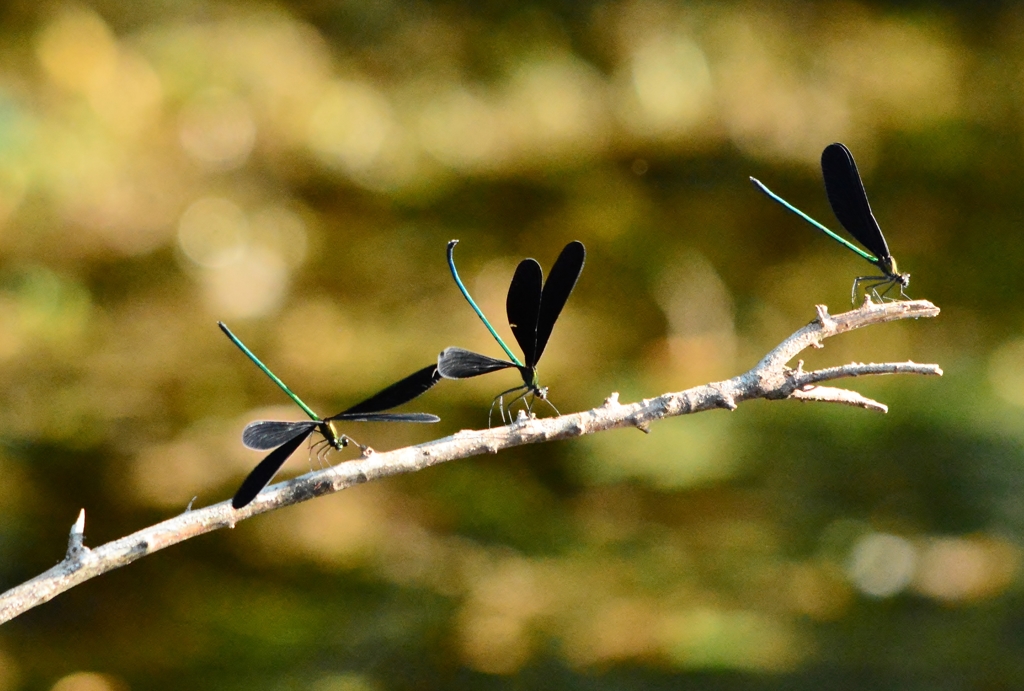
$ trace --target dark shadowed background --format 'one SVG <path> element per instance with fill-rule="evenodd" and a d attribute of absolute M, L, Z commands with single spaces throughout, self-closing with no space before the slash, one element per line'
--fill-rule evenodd
<path fill-rule="evenodd" d="M 817 164 L 823 146 L 841 140 L 853 150 L 892 252 L 913 276 L 908 292 L 942 307 L 939 319 L 877 327 L 829 341 L 804 367 L 893 359 L 940 363 L 944 378 L 889 377 L 848 382 L 892 407 L 887 415 L 840 407 L 767 401 L 663 422 L 646 435 L 630 429 L 464 461 L 346 491 L 190 541 L 80 586 L 0 628 L 0 691 L 153 689 L 500 690 L 1014 689 L 1024 687 L 1024 242 L 1024 9 L 1012 3 L 800 3 L 295 1 L 275 4 L 109 0 L 88 4 L 12 2 L 0 12 L 0 589 L 18 584 L 58 562 L 80 507 L 94 547 L 185 510 L 226 500 L 261 454 L 243 449 L 238 435 L 251 419 L 303 415 L 215 327 L 222 319 L 320 414 L 331 415 L 427 363 L 448 344 L 501 354 L 451 282 L 443 256 L 452 237 L 465 282 L 505 335 L 504 294 L 516 262 L 532 255 L 547 269 L 568 240 L 585 242 L 588 261 L 541 364 L 541 378 L 563 413 L 595 407 L 616 390 L 625 402 L 737 375 L 813 316 L 815 303 L 846 309 L 851 280 L 872 268 L 752 190 L 750 174 L 833 228 Z M 439 413 L 441 424 L 346 426 L 357 440 L 383 450 L 486 425 L 491 396 L 517 382 L 509 371 L 468 382 L 444 382 L 404 409 Z M 302 450 L 285 467 L 286 477 L 310 469 Z"/>

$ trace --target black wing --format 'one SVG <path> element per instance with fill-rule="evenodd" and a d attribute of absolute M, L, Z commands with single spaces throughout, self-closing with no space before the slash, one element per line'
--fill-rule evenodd
<path fill-rule="evenodd" d="M 517 267 L 509 288 L 506 301 L 506 311 L 510 327 L 524 355 L 524 363 L 529 367 L 536 362 L 537 338 L 537 329 L 542 293 L 542 269 L 535 259 L 524 259 Z"/>
<path fill-rule="evenodd" d="M 440 418 L 436 415 L 423 413 L 353 413 L 343 412 L 327 419 L 330 420 L 343 420 L 357 422 L 400 422 L 433 423 L 439 422 Z"/>
<path fill-rule="evenodd" d="M 438 373 L 436 364 L 431 364 L 395 383 L 365 400 L 328 419 L 355 419 L 354 415 L 361 413 L 374 413 L 392 408 L 407 402 L 415 398 L 425 392 L 442 378 Z"/>
<path fill-rule="evenodd" d="M 239 509 L 249 504 L 270 481 L 288 458 L 305 440 L 313 430 L 314 424 L 303 433 L 286 442 L 266 456 L 246 478 L 232 499 L 232 505 L 233 509 Z"/>
<path fill-rule="evenodd" d="M 448 347 L 439 354 L 437 368 L 442 377 L 450 379 L 459 379 L 473 377 L 507 368 L 516 368 L 515 363 L 497 359 L 456 347 Z"/>
<path fill-rule="evenodd" d="M 536 337 L 536 348 L 535 355 L 532 359 L 527 355 L 526 365 L 531 368 L 539 361 L 551 334 L 554 324 L 558 318 L 581 273 L 585 260 L 585 248 L 581 242 L 573 241 L 564 248 L 552 268 L 543 288 Z"/>
<path fill-rule="evenodd" d="M 287 422 L 281 421 L 256 421 L 247 425 L 243 432 L 242 437 L 243 444 L 250 449 L 259 450 L 266 450 L 275 448 L 299 435 L 308 434 L 316 427 L 317 423 L 310 421 Z"/>
<path fill-rule="evenodd" d="M 864 187 L 853 157 L 848 148 L 840 143 L 833 143 L 825 148 L 821 157 L 822 171 L 828 199 L 836 217 L 847 231 L 877 258 L 883 262 L 891 257 L 888 247 L 881 230 L 871 210 Z"/>

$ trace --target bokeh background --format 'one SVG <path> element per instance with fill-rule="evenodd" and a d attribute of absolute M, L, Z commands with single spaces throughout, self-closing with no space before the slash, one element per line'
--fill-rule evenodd
<path fill-rule="evenodd" d="M 14 586 L 58 562 L 79 508 L 87 509 L 87 542 L 95 546 L 186 510 L 227 499 L 261 455 L 242 448 L 238 434 L 250 419 L 302 415 L 215 327 L 221 318 L 320 414 L 332 414 L 429 362 L 448 344 L 501 354 L 453 286 L 443 256 L 453 237 L 463 278 L 505 335 L 503 297 L 516 262 L 533 255 L 547 268 L 570 239 L 586 243 L 589 260 L 542 362 L 541 375 L 563 413 L 594 407 L 615 390 L 625 402 L 736 375 L 813 316 L 816 302 L 840 312 L 866 264 L 753 191 L 750 174 L 833 227 L 817 167 L 821 148 L 838 139 L 852 148 L 895 256 L 914 275 L 908 292 L 942 307 L 939 319 L 886 325 L 828 341 L 804 366 L 905 359 L 941 364 L 944 378 L 887 377 L 848 383 L 891 406 L 890 413 L 770 401 L 662 422 L 645 435 L 631 429 L 471 459 L 346 491 L 184 543 L 78 587 L 0 627 L 0 689 L 312 689 L 319 691 L 414 689 L 1011 689 L 1024 687 L 1024 242 L 1024 8 L 1014 3 L 693 3 L 652 0 L 437 3 L 383 0 L 242 3 L 105 1 L 89 4 L 13 1 L 0 9 L 0 588 Z M 508 373 L 439 386 L 404 409 L 439 413 L 440 425 L 354 425 L 346 432 L 381 450 L 485 426 L 491 396 L 517 381 Z M 285 468 L 292 476 L 310 469 L 302 451 Z"/>

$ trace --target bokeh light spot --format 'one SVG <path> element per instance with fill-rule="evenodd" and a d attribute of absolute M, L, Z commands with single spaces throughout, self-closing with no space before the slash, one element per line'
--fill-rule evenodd
<path fill-rule="evenodd" d="M 252 214 L 249 225 L 253 243 L 267 248 L 277 253 L 290 268 L 296 268 L 302 265 L 306 257 L 308 245 L 308 235 L 305 222 L 299 214 L 285 207 L 278 205 L 271 205 L 258 210 Z"/>
<path fill-rule="evenodd" d="M 109 675 L 92 672 L 77 672 L 63 677 L 54 684 L 51 691 L 127 691 L 128 687 L 123 681 Z"/>
<path fill-rule="evenodd" d="M 314 681 L 310 687 L 311 691 L 377 691 L 381 687 L 372 680 L 368 675 L 353 673 L 344 673 L 326 676 Z"/>
<path fill-rule="evenodd" d="M 848 577 L 861 592 L 874 597 L 889 597 L 902 591 L 910 582 L 913 577 L 917 560 L 917 553 L 913 544 L 904 538 L 895 535 L 882 533 L 869 533 L 858 540 L 854 546 L 848 559 L 847 570 Z"/>
<path fill-rule="evenodd" d="M 203 271 L 203 282 L 207 304 L 214 313 L 228 317 L 251 318 L 275 311 L 283 300 L 287 289 L 289 276 L 288 268 L 280 255 L 261 247 L 251 247 L 237 261 Z"/>
<path fill-rule="evenodd" d="M 243 164 L 252 150 L 256 139 L 256 126 L 247 103 L 224 89 L 210 89 L 195 96 L 185 107 L 181 115 L 179 133 L 182 146 L 194 158 L 214 169 L 232 169 Z"/>
<path fill-rule="evenodd" d="M 311 116 L 309 128 L 309 144 L 327 163 L 340 165 L 351 173 L 363 172 L 375 163 L 386 139 L 394 126 L 391 108 L 385 97 L 370 86 L 361 82 L 340 80 L 330 86 Z"/>
<path fill-rule="evenodd" d="M 434 99 L 424 109 L 419 118 L 419 136 L 424 148 L 442 163 L 456 169 L 471 169 L 489 163 L 497 153 L 498 123 L 489 105 L 480 98 L 463 89 L 456 89 Z"/>
<path fill-rule="evenodd" d="M 522 157 L 544 160 L 574 159 L 580 155 L 603 148 L 610 129 L 604 82 L 589 65 L 568 56 L 564 57 L 525 63 L 517 71 L 508 87 L 503 112 L 507 132 L 513 136 Z"/>
<path fill-rule="evenodd" d="M 135 52 L 122 50 L 113 68 L 105 79 L 96 80 L 89 92 L 90 105 L 102 119 L 125 135 L 135 135 L 153 123 L 159 114 L 163 96 L 163 88 L 158 74 L 143 56 Z"/>
<path fill-rule="evenodd" d="M 243 211 L 235 203 L 220 197 L 204 197 L 192 203 L 180 217 L 178 232 L 179 245 L 187 257 L 198 265 L 209 268 L 223 267 L 239 260 L 247 248 L 248 238 L 248 222 Z"/>
<path fill-rule="evenodd" d="M 598 604 L 591 620 L 565 643 L 567 656 L 578 665 L 589 665 L 656 657 L 661 651 L 663 642 L 659 631 L 664 613 L 660 611 L 658 603 L 638 598 L 629 598 L 619 596 Z"/>
<path fill-rule="evenodd" d="M 37 54 L 44 67 L 54 81 L 65 88 L 80 91 L 87 91 L 99 82 L 106 80 L 115 69 L 118 49 L 116 40 L 106 23 L 96 14 L 83 8 L 67 9 L 45 27 L 38 40 Z"/>
<path fill-rule="evenodd" d="M 931 539 L 922 549 L 915 584 L 918 591 L 932 598 L 950 602 L 979 599 L 996 595 L 1010 584 L 1017 569 L 1018 556 L 1016 548 L 1002 542 L 989 539 L 952 537 Z"/>
<path fill-rule="evenodd" d="M 730 611 L 698 606 L 691 610 L 667 614 L 660 632 L 664 638 L 666 650 L 672 659 L 682 666 L 692 668 L 780 669 L 790 666 L 798 657 L 795 637 L 784 623 L 754 611 Z"/>
<path fill-rule="evenodd" d="M 650 128 L 658 131 L 686 129 L 705 113 L 709 105 L 712 92 L 711 74 L 703 52 L 695 42 L 687 38 L 661 35 L 653 37 L 639 46 L 631 61 L 632 84 L 642 111 L 642 122 Z"/>

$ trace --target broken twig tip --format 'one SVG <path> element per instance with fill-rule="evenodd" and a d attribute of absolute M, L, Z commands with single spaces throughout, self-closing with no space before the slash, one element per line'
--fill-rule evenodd
<path fill-rule="evenodd" d="M 75 560 L 88 550 L 84 545 L 84 537 L 85 511 L 83 507 L 80 512 L 70 531 L 66 556 L 66 560 Z"/>

